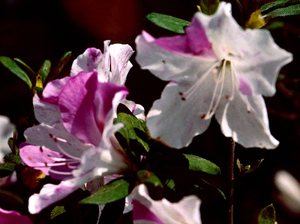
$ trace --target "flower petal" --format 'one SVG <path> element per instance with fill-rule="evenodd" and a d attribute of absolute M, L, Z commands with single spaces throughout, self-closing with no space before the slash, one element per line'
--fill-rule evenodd
<path fill-rule="evenodd" d="M 32 224 L 32 221 L 26 216 L 19 213 L 15 211 L 11 211 L 5 210 L 1 208 L 0 209 L 0 223 L 3 224 L 11 224 L 15 223 L 28 224 Z"/>
<path fill-rule="evenodd" d="M 5 155 L 9 154 L 11 151 L 7 143 L 9 138 L 13 136 L 14 125 L 10 123 L 10 121 L 8 117 L 0 115 L 0 162 L 2 162 Z"/>
<path fill-rule="evenodd" d="M 170 80 L 182 80 L 188 77 L 192 76 L 196 76 L 199 74 L 204 74 L 212 65 L 216 60 L 216 58 L 204 57 L 198 55 L 196 56 L 189 54 L 177 53 L 178 49 L 174 52 L 161 47 L 157 42 L 157 40 L 149 34 L 143 30 L 142 35 L 140 35 L 136 38 L 137 54 L 136 60 L 140 65 L 142 69 L 148 69 L 155 75 L 161 79 L 169 81 Z M 185 46 L 180 46 L 184 48 L 181 52 L 184 52 Z"/>
<path fill-rule="evenodd" d="M 133 192 L 133 218 L 135 224 L 141 223 L 145 224 L 148 223 L 152 223 L 165 224 L 163 223 L 178 224 L 186 223 L 201 224 L 200 213 L 200 200 L 195 196 L 189 196 L 185 197 L 180 201 L 176 203 L 171 203 L 167 200 L 163 199 L 159 201 L 152 200 L 149 195 L 148 191 L 145 185 L 143 184 L 135 188 Z"/>

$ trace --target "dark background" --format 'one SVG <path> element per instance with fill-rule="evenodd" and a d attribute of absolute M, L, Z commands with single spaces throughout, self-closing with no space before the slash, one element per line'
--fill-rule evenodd
<path fill-rule="evenodd" d="M 155 12 L 166 14 L 181 18 L 189 21 L 197 9 L 198 1 L 174 0 L 51 0 L 0 0 L 0 55 L 15 58 L 20 58 L 37 71 L 45 59 L 50 59 L 54 68 L 61 57 L 66 51 L 72 51 L 72 58 L 60 77 L 67 75 L 71 66 L 71 62 L 88 47 L 103 49 L 103 41 L 108 39 L 115 43 L 128 43 L 135 49 L 134 41 L 136 36 L 140 34 L 143 28 L 156 37 L 174 34 L 154 26 L 144 18 L 148 13 Z M 255 166 L 258 160 L 265 158 L 259 169 L 237 180 L 235 191 L 235 223 L 255 223 L 260 210 L 271 203 L 275 206 L 277 214 L 277 220 L 279 224 L 300 223 L 300 214 L 294 214 L 285 207 L 276 199 L 277 191 L 273 183 L 273 176 L 276 171 L 283 169 L 288 171 L 300 181 L 300 93 L 299 51 L 300 21 L 299 16 L 279 19 L 285 22 L 283 27 L 272 31 L 272 35 L 278 45 L 294 54 L 294 61 L 285 67 L 281 72 L 285 77 L 277 82 L 277 92 L 274 97 L 266 99 L 269 115 L 271 132 L 280 142 L 280 146 L 276 150 L 253 149 L 245 149 L 240 146 L 236 147 L 236 158 L 240 158 L 242 164 Z M 29 125 L 28 118 L 32 112 L 31 95 L 26 85 L 0 64 L 0 113 L 9 116 L 12 122 L 16 124 L 21 133 Z M 228 194 L 229 140 L 223 136 L 217 123 L 214 120 L 208 130 L 203 134 L 195 138 L 192 144 L 186 151 L 192 152 L 209 160 L 220 166 L 223 173 L 210 181 Z M 134 65 L 128 76 L 126 84 L 130 92 L 129 99 L 143 105 L 148 112 L 154 100 L 159 98 L 165 83 L 156 78 L 147 71 L 140 70 L 139 65 L 134 61 L 135 55 L 130 60 Z M 227 223 L 227 209 L 223 202 L 217 200 L 211 205 L 206 205 L 202 210 L 203 223 Z M 242 26 L 250 12 L 267 0 L 255 5 L 253 1 L 241 1 L 244 6 L 244 14 L 243 19 L 233 2 L 233 14 Z"/>

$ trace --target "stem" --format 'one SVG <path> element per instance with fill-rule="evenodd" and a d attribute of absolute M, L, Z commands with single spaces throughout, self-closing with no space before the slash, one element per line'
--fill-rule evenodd
<path fill-rule="evenodd" d="M 233 211 L 234 193 L 234 174 L 235 156 L 235 143 L 233 139 L 231 137 L 230 144 L 230 189 L 229 206 L 230 206 L 229 210 L 229 214 L 230 224 L 233 224 Z"/>

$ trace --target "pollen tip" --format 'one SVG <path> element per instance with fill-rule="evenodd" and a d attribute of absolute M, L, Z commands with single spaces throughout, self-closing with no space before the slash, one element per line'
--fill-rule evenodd
<path fill-rule="evenodd" d="M 182 96 L 184 94 L 181 92 L 179 92 L 179 95 Z"/>
<path fill-rule="evenodd" d="M 29 156 L 28 159 L 31 160 L 32 160 L 32 157 Z"/>
<path fill-rule="evenodd" d="M 48 165 L 45 161 L 45 167 L 48 167 Z"/>
<path fill-rule="evenodd" d="M 56 137 L 54 139 L 55 143 L 59 142 L 58 141 Z"/>
<path fill-rule="evenodd" d="M 229 99 L 230 98 L 227 94 L 226 97 L 226 99 Z"/>
<path fill-rule="evenodd" d="M 184 101 L 187 99 L 184 97 L 180 98 Z"/>
<path fill-rule="evenodd" d="M 69 168 L 69 165 L 67 161 L 65 164 L 66 168 Z"/>
<path fill-rule="evenodd" d="M 40 152 L 43 152 L 43 150 L 41 146 L 40 148 Z"/>
<path fill-rule="evenodd" d="M 205 119 L 206 115 L 207 114 L 203 114 L 201 117 L 201 119 Z"/>
<path fill-rule="evenodd" d="M 165 64 L 167 62 L 164 60 L 162 60 L 162 63 Z"/>
<path fill-rule="evenodd" d="M 52 139 L 53 138 L 53 134 L 49 133 L 49 135 Z"/>
<path fill-rule="evenodd" d="M 251 112 L 250 110 L 247 111 L 249 115 Z"/>

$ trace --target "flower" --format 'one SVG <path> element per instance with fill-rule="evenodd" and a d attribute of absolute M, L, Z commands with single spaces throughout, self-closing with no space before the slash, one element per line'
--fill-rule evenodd
<path fill-rule="evenodd" d="M 117 140 L 115 138 L 114 133 L 123 126 L 120 124 L 113 125 L 114 115 L 118 104 L 128 93 L 126 87 L 116 85 L 112 83 L 102 83 L 97 81 L 98 72 L 81 72 L 75 76 L 53 81 L 47 84 L 44 91 L 42 100 L 35 96 L 34 99 L 34 106 L 36 117 L 41 124 L 30 128 L 25 131 L 26 143 L 20 144 L 20 155 L 22 159 L 27 165 L 40 170 L 54 178 L 62 180 L 59 185 L 48 184 L 44 185 L 39 194 L 32 195 L 29 199 L 29 212 L 35 214 L 39 212 L 44 208 L 53 203 L 63 198 L 83 185 L 97 177 L 114 173 L 120 173 L 125 170 L 130 168 L 130 164 L 124 151 L 120 150 Z"/>
<path fill-rule="evenodd" d="M 165 199 L 160 200 L 156 201 L 150 198 L 146 185 L 142 184 L 134 189 L 132 203 L 133 201 L 133 220 L 135 224 L 154 224 L 152 223 L 162 224 L 166 223 L 171 224 L 198 224 L 202 223 L 200 217 L 200 200 L 195 196 L 189 196 L 185 197 L 180 201 L 176 203 L 172 203 Z"/>
<path fill-rule="evenodd" d="M 21 223 L 24 224 L 32 224 L 31 220 L 26 216 L 22 215 L 19 213 L 15 211 L 11 211 L 5 210 L 1 208 L 0 209 L 0 223 L 3 224 Z"/>
<path fill-rule="evenodd" d="M 90 72 L 94 71 L 94 70 L 98 72 L 98 82 L 109 82 L 113 83 L 117 85 L 124 85 L 127 78 L 128 73 L 132 66 L 131 62 L 129 60 L 134 51 L 129 45 L 125 44 L 115 44 L 109 45 L 110 41 L 106 40 L 104 43 L 104 53 L 100 49 L 94 48 L 87 48 L 84 53 L 78 56 L 73 62 L 71 70 L 71 76 L 75 76 L 82 71 Z M 141 119 L 145 119 L 144 113 L 144 109 L 142 105 L 136 104 L 132 101 L 124 99 L 120 102 L 126 105 L 130 110 L 136 117 Z"/>
<path fill-rule="evenodd" d="M 204 132 L 208 128 L 212 116 L 215 115 L 223 133 L 226 137 L 230 137 L 245 147 L 276 148 L 279 142 L 270 134 L 266 107 L 262 95 L 271 96 L 275 94 L 275 83 L 280 68 L 292 60 L 292 55 L 277 46 L 267 30 L 242 30 L 231 15 L 231 4 L 221 2 L 215 14 L 210 16 L 205 15 L 199 12 L 195 14 L 189 27 L 186 28 L 186 34 L 172 37 L 164 37 L 156 39 L 144 31 L 136 40 L 137 50 L 137 60 L 143 69 L 149 69 L 153 74 L 162 79 L 170 82 L 165 88 L 160 99 L 155 101 L 146 118 L 150 133 L 155 138 L 159 138 L 169 145 L 178 148 L 189 145 L 193 137 Z"/>
<path fill-rule="evenodd" d="M 0 163 L 4 161 L 3 160 L 4 156 L 10 153 L 11 151 L 8 145 L 8 141 L 9 137 L 12 137 L 14 127 L 15 126 L 11 124 L 8 117 L 0 115 Z"/>

